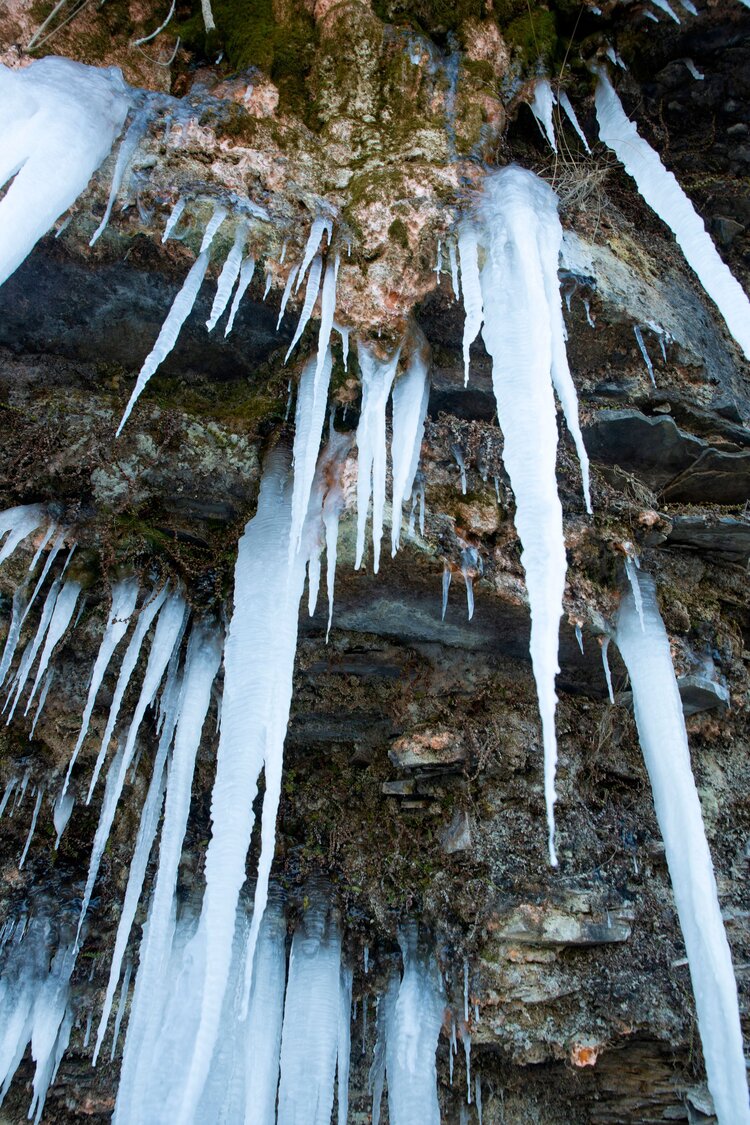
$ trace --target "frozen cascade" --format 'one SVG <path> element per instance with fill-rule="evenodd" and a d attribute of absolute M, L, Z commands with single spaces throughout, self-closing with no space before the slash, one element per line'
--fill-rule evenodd
<path fill-rule="evenodd" d="M 337 1056 L 337 1125 L 348 1125 L 349 1081 L 351 1054 L 352 993 L 353 983 L 353 972 L 350 967 L 342 965 L 340 970 Z"/>
<path fill-rule="evenodd" d="M 482 328 L 484 314 L 478 262 L 478 249 L 476 233 L 467 223 L 461 223 L 458 234 L 458 246 L 461 270 L 461 288 L 463 296 L 465 319 L 463 336 L 464 384 L 469 384 L 470 347 Z"/>
<path fill-rule="evenodd" d="M 255 269 L 255 257 L 252 255 L 246 255 L 242 262 L 239 275 L 239 279 L 231 307 L 224 334 L 226 338 L 231 333 L 240 304 L 252 280 Z"/>
<path fill-rule="evenodd" d="M 320 279 L 322 272 L 322 259 L 319 254 L 313 261 L 308 278 L 303 305 L 295 333 L 287 351 L 284 362 L 286 363 L 299 340 L 312 314 L 317 298 L 320 286 Z"/>
<path fill-rule="evenodd" d="M 234 609 L 225 648 L 225 673 L 221 726 L 211 810 L 212 832 L 205 863 L 206 887 L 196 941 L 205 942 L 205 957 L 201 972 L 199 1024 L 190 1053 L 190 1065 L 176 1122 L 192 1123 L 211 1063 L 230 966 L 237 902 L 245 877 L 246 856 L 253 827 L 252 805 L 262 764 L 281 762 L 292 691 L 292 675 L 297 634 L 299 605 L 304 581 L 304 561 L 299 553 L 290 565 L 288 546 L 292 503 L 287 452 L 277 447 L 267 457 L 256 514 L 247 526 L 239 543 L 235 574 Z"/>
<path fill-rule="evenodd" d="M 217 282 L 217 287 L 209 318 L 206 322 L 206 326 L 209 332 L 213 330 L 229 302 L 233 289 L 241 270 L 244 249 L 247 238 L 248 228 L 246 223 L 240 222 L 237 227 L 233 244 L 226 258 Z"/>
<path fill-rule="evenodd" d="M 111 606 L 104 632 L 92 672 L 81 726 L 66 774 L 62 790 L 63 797 L 68 787 L 72 770 L 88 731 L 91 716 L 100 686 L 113 654 L 126 632 L 135 607 L 138 593 L 138 583 L 134 577 L 116 583 L 112 589 Z"/>
<path fill-rule="evenodd" d="M 327 348 L 323 360 L 319 385 L 316 359 L 312 357 L 305 366 L 299 381 L 295 417 L 295 431 L 293 455 L 294 477 L 291 516 L 291 532 L 289 540 L 289 549 L 291 556 L 299 550 L 305 519 L 307 514 L 324 424 L 332 364 L 331 350 Z"/>
<path fill-rule="evenodd" d="M 46 511 L 42 505 L 23 505 L 7 509 L 0 514 L 0 538 L 7 536 L 4 540 L 0 553 L 0 564 L 10 557 L 20 543 L 43 523 L 46 516 Z"/>
<path fill-rule="evenodd" d="M 281 1071 L 278 1106 L 278 1125 L 330 1125 L 334 1096 L 334 1080 L 337 1061 L 341 956 L 341 936 L 334 919 L 326 918 L 327 900 L 313 891 L 310 906 L 292 941 L 281 1045 Z"/>
<path fill-rule="evenodd" d="M 167 596 L 166 584 L 160 591 L 150 596 L 141 609 L 132 637 L 123 657 L 108 716 L 107 722 L 89 787 L 86 803 L 90 803 L 102 767 L 106 756 L 122 702 L 138 660 L 143 642 L 154 618 L 161 608 Z"/>
<path fill-rule="evenodd" d="M 147 708 L 151 705 L 175 646 L 181 637 L 186 615 L 186 606 L 181 596 L 175 592 L 167 598 L 159 614 L 139 697 L 134 710 L 126 740 L 113 761 L 107 780 L 107 787 L 93 844 L 86 884 L 83 896 L 76 938 L 76 945 L 80 940 L 81 931 L 93 890 L 102 856 L 109 836 L 116 809 L 134 753 L 136 737 Z"/>
<path fill-rule="evenodd" d="M 211 689 L 220 664 L 222 648 L 220 631 L 213 622 L 199 621 L 193 627 L 188 645 L 179 697 L 173 705 L 177 720 L 169 772 L 159 852 L 159 862 L 147 929 L 141 944 L 139 969 L 128 1034 L 128 1045 L 122 1073 L 123 1093 L 126 1098 L 127 1111 L 134 1121 L 140 1119 L 136 1071 L 156 1049 L 160 1028 L 153 1023 L 150 1001 L 158 992 L 161 973 L 170 956 L 174 922 L 174 899 L 179 864 L 189 812 L 195 759 L 211 699 Z M 168 746 L 174 719 L 168 712 L 160 747 Z M 97 1039 L 97 1051 L 106 1025 L 106 1003 Z"/>
<path fill-rule="evenodd" d="M 389 1116 L 392 1125 L 439 1125 L 440 1117 L 437 1093 L 436 1052 L 445 1006 L 442 983 L 435 959 L 421 956 L 417 947 L 416 926 L 408 926 L 399 936 L 404 966 L 403 974 L 395 1003 L 388 1006 L 385 1029 L 385 1045 Z"/>
<path fill-rule="evenodd" d="M 364 344 L 358 343 L 358 353 L 362 384 L 362 404 L 356 439 L 358 450 L 356 570 L 361 567 L 365 546 L 365 533 L 370 500 L 372 496 L 373 572 L 378 573 L 386 487 L 386 405 L 398 364 L 400 348 L 389 359 L 381 360 Z"/>
<path fill-rule="evenodd" d="M 67 580 L 58 595 L 46 635 L 37 671 L 26 706 L 24 714 L 28 714 L 32 703 L 55 648 L 65 632 L 71 620 L 81 589 L 80 584 L 73 580 Z"/>
<path fill-rule="evenodd" d="M 0 285 L 18 268 L 38 241 L 76 200 L 109 152 L 124 123 L 130 103 L 130 93 L 119 68 L 92 68 L 67 59 L 47 57 L 15 70 L 0 65 L 0 100 L 3 106 L 2 155 L 0 159 L 0 188 L 15 176 L 0 205 Z"/>
<path fill-rule="evenodd" d="M 530 105 L 533 114 L 542 133 L 555 153 L 557 153 L 557 148 L 553 118 L 553 110 L 555 102 L 555 95 L 547 78 L 541 78 L 535 83 L 533 100 Z"/>
<path fill-rule="evenodd" d="M 421 449 L 429 396 L 429 350 L 426 340 L 421 336 L 410 358 L 406 372 L 394 382 L 392 393 L 392 439 L 391 446 L 393 486 L 392 505 L 392 556 L 396 555 L 400 542 L 403 504 L 411 495 L 417 471 Z"/>
<path fill-rule="evenodd" d="M 555 678 L 558 671 L 559 628 L 566 571 L 562 516 L 555 475 L 558 434 L 553 389 L 554 382 L 574 437 L 577 428 L 575 391 L 565 357 L 561 304 L 556 272 L 561 236 L 555 193 L 533 174 L 512 165 L 488 177 L 478 211 L 485 257 L 480 279 L 485 317 L 483 339 L 493 362 L 493 385 L 505 444 L 503 457 L 516 500 L 515 522 L 521 543 L 531 614 L 530 650 L 542 722 L 550 861 L 556 866 L 554 842 L 554 782 L 557 753 L 555 730 Z M 586 466 L 582 463 L 584 489 L 588 494 Z"/>
<path fill-rule="evenodd" d="M 586 152 L 590 154 L 591 150 L 576 114 L 574 108 L 566 91 L 560 90 L 558 93 L 558 101 L 575 131 L 582 143 Z"/>
<path fill-rule="evenodd" d="M 639 192 L 646 202 L 673 232 L 688 263 L 693 269 L 706 292 L 716 304 L 730 332 L 742 349 L 746 357 L 750 360 L 750 300 L 719 255 L 699 216 L 672 173 L 664 167 L 658 155 L 638 133 L 636 126 L 630 122 L 606 73 L 599 69 L 595 101 L 601 139 L 617 156 L 636 183 Z"/>
<path fill-rule="evenodd" d="M 617 643 L 630 675 L 638 733 L 653 792 L 655 809 L 664 844 L 676 905 L 688 957 L 709 1086 L 721 1125 L 742 1125 L 750 1122 L 750 1113 L 735 979 L 720 910 L 710 851 L 706 840 L 699 800 L 693 777 L 681 700 L 671 659 L 669 641 L 658 609 L 655 583 L 649 575 L 635 574 L 643 604 L 645 631 L 642 627 L 631 587 L 622 596 L 617 625 Z"/>
<path fill-rule="evenodd" d="M 182 326 L 191 312 L 203 281 L 210 261 L 210 248 L 215 234 L 226 217 L 226 209 L 221 206 L 216 206 L 205 230 L 199 253 L 172 305 L 163 324 L 156 342 L 143 364 L 115 435 L 119 436 L 135 404 L 151 377 L 173 349 Z"/>
<path fill-rule="evenodd" d="M 108 200 L 104 214 L 100 223 L 90 240 L 89 246 L 92 247 L 107 227 L 116 200 L 128 165 L 139 143 L 145 134 L 148 125 L 149 115 L 148 109 L 144 108 L 137 112 L 127 130 L 119 149 L 113 174 Z"/>

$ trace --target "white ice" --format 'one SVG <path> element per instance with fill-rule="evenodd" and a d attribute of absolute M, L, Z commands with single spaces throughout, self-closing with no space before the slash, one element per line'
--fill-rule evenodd
<path fill-rule="evenodd" d="M 58 595 L 62 586 L 62 574 L 53 581 L 46 597 L 36 632 L 32 640 L 26 645 L 17 671 L 11 686 L 5 706 L 7 708 L 12 695 L 13 699 L 6 723 L 10 723 L 38 652 L 45 638 L 54 610 Z"/>
<path fill-rule="evenodd" d="M 142 365 L 132 393 L 116 432 L 116 436 L 119 436 L 135 404 L 151 377 L 173 349 L 182 326 L 191 312 L 208 268 L 210 257 L 210 247 L 217 230 L 227 215 L 226 208 L 217 205 L 205 230 L 199 254 L 190 270 L 167 315 L 154 346 Z"/>
<path fill-rule="evenodd" d="M 0 549 L 0 565 L 10 557 L 20 543 L 43 523 L 46 518 L 46 509 L 41 505 L 23 505 L 7 509 L 0 514 L 0 539 L 6 536 Z M 0 217 L 2 214 L 2 206 L 0 202 Z M 0 91 L 3 85 L 0 81 Z"/>
<path fill-rule="evenodd" d="M 672 173 L 664 167 L 658 155 L 638 133 L 636 126 L 630 122 L 606 73 L 601 69 L 598 73 L 595 101 L 601 139 L 617 156 L 636 183 L 638 190 L 646 202 L 673 232 L 679 245 L 706 292 L 716 304 L 730 332 L 742 349 L 746 357 L 750 360 L 750 300 L 719 255 L 699 216 Z"/>
<path fill-rule="evenodd" d="M 392 391 L 392 435 L 391 448 L 393 484 L 392 489 L 392 527 L 391 531 L 392 557 L 396 555 L 400 542 L 403 505 L 411 495 L 417 471 L 420 455 L 429 396 L 429 370 L 430 356 L 427 341 L 423 337 L 418 340 L 410 357 L 406 372 L 395 381 Z"/>
<path fill-rule="evenodd" d="M 148 125 L 149 113 L 148 109 L 144 108 L 136 113 L 124 137 L 119 149 L 113 173 L 109 196 L 104 215 L 99 225 L 90 240 L 89 247 L 93 246 L 106 228 L 108 223 L 128 166 L 139 143 L 145 134 Z"/>
<path fill-rule="evenodd" d="M 355 568 L 359 569 L 362 563 L 365 546 L 365 534 L 370 501 L 372 496 L 373 569 L 376 574 L 379 568 L 380 548 L 383 530 L 383 515 L 385 503 L 387 458 L 386 441 L 386 406 L 397 368 L 400 349 L 387 359 L 381 359 L 360 341 L 358 349 L 362 386 L 362 402 L 356 439 L 358 450 L 357 505 L 357 534 Z"/>
<path fill-rule="evenodd" d="M 311 316 L 318 295 L 322 270 L 322 258 L 318 255 L 313 261 L 308 278 L 303 305 L 295 333 L 287 351 L 284 362 L 286 363 L 300 338 Z"/>
<path fill-rule="evenodd" d="M 553 118 L 553 110 L 555 102 L 555 96 L 548 79 L 542 78 L 537 80 L 534 86 L 534 96 L 530 106 L 533 114 L 542 133 L 555 153 L 557 149 Z"/>
<path fill-rule="evenodd" d="M 656 7 L 669 16 L 672 20 L 678 24 L 681 22 L 679 18 L 667 0 L 651 0 L 655 7 Z"/>
<path fill-rule="evenodd" d="M 25 259 L 35 244 L 77 199 L 110 150 L 125 121 L 130 102 L 130 92 L 118 67 L 89 67 L 68 59 L 48 57 L 34 61 L 28 66 L 12 70 L 0 64 L 0 135 L 3 144 L 0 159 L 0 187 L 13 180 L 0 204 L 0 285 L 5 281 Z"/>
<path fill-rule="evenodd" d="M 319 377 L 316 360 L 313 356 L 303 369 L 298 386 L 295 419 L 295 431 L 293 457 L 294 478 L 289 549 L 292 555 L 299 550 L 303 527 L 307 514 L 324 425 L 332 365 L 331 350 L 327 347 Z"/>
<path fill-rule="evenodd" d="M 352 992 L 353 982 L 353 973 L 350 967 L 342 965 L 340 971 L 337 1057 L 337 1125 L 347 1125 L 348 1119 L 349 1091 L 349 1081 L 351 1054 Z"/>
<path fill-rule="evenodd" d="M 478 249 L 476 233 L 468 223 L 463 222 L 458 230 L 458 246 L 461 270 L 461 286 L 465 315 L 463 338 L 464 384 L 468 385 L 470 358 L 470 347 L 482 328 L 484 314 L 478 262 Z"/>
<path fill-rule="evenodd" d="M 249 254 L 243 259 L 239 275 L 239 279 L 232 303 L 224 334 L 226 338 L 231 333 L 240 304 L 252 280 L 255 268 L 255 257 Z"/>
<path fill-rule="evenodd" d="M 323 234 L 327 233 L 329 245 L 333 227 L 330 218 L 319 216 L 313 220 L 297 278 L 295 292 L 299 287 L 310 264 L 321 247 Z"/>
<path fill-rule="evenodd" d="M 689 963 L 709 1086 L 720 1125 L 748 1125 L 750 1114 L 737 993 L 731 957 L 723 925 L 711 857 L 705 835 L 699 799 L 693 776 L 681 699 L 671 659 L 669 640 L 659 613 L 654 580 L 649 576 L 636 572 L 646 627 L 642 628 L 632 587 L 623 592 L 617 624 L 617 643 L 631 679 L 636 723 L 653 793 L 655 809 L 664 844 L 677 909 Z"/>
<path fill-rule="evenodd" d="M 581 126 L 569 97 L 565 90 L 560 90 L 558 94 L 558 101 L 583 145 L 586 152 L 590 154 L 591 150 L 586 137 Z"/>
<path fill-rule="evenodd" d="M 237 226 L 233 243 L 228 253 L 218 279 L 217 286 L 209 318 L 206 322 L 206 326 L 209 332 L 213 330 L 228 304 L 241 269 L 243 254 L 248 232 L 247 224 L 241 221 Z"/>
<path fill-rule="evenodd" d="M 55 648 L 67 629 L 74 612 L 81 589 L 80 583 L 70 579 L 65 582 L 56 599 L 54 609 L 46 635 L 36 675 L 29 695 L 24 714 L 28 713 L 44 674 L 46 671 Z"/>
<path fill-rule="evenodd" d="M 164 243 L 171 237 L 172 233 L 183 213 L 187 202 L 183 196 L 179 196 L 167 220 L 162 237 L 162 243 Z"/>

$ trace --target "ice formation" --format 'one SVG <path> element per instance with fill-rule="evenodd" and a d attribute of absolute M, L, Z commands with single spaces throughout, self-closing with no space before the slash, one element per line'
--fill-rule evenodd
<path fill-rule="evenodd" d="M 109 152 L 124 123 L 132 97 L 119 68 L 93 68 L 67 59 L 47 57 L 15 70 L 0 64 L 0 100 L 2 104 L 2 156 L 0 160 L 0 187 L 14 179 L 0 203 L 0 285 L 19 267 L 37 242 L 80 195 Z"/>
<path fill-rule="evenodd" d="M 429 350 L 424 338 L 418 340 L 410 359 L 406 372 L 395 381 L 392 391 L 392 440 L 391 445 L 393 478 L 392 499 L 392 556 L 396 554 L 400 541 L 403 505 L 411 495 L 418 467 L 429 396 Z"/>
<path fill-rule="evenodd" d="M 380 359 L 373 350 L 360 342 L 358 350 L 362 387 L 362 402 L 356 440 L 358 449 L 357 508 L 357 534 L 355 568 L 361 568 L 365 547 L 365 534 L 370 501 L 372 497 L 373 572 L 378 573 L 383 526 L 383 515 L 385 506 L 387 457 L 386 446 L 386 407 L 398 364 L 400 351 L 396 351 L 390 358 Z"/>
<path fill-rule="evenodd" d="M 672 663 L 669 642 L 658 608 L 655 581 L 637 570 L 623 595 L 618 617 L 616 640 L 631 680 L 637 729 L 651 784 L 657 817 L 664 844 L 676 905 L 688 957 L 709 1086 L 721 1125 L 741 1125 L 750 1121 L 750 1112 L 736 986 L 729 947 L 723 926 L 711 856 L 706 839 L 699 799 L 692 772 L 681 699 Z M 642 605 L 640 612 L 634 591 L 637 587 Z"/>
<path fill-rule="evenodd" d="M 228 317 L 224 335 L 227 336 L 231 333 L 240 304 L 251 282 L 255 269 L 255 258 L 251 255 L 246 255 L 243 260 L 240 269 L 239 278 Z"/>
<path fill-rule="evenodd" d="M 542 133 L 555 153 L 557 153 L 557 146 L 553 118 L 553 112 L 555 101 L 555 95 L 547 78 L 538 79 L 534 86 L 534 96 L 530 107 Z"/>
<path fill-rule="evenodd" d="M 476 314 L 475 301 L 467 311 L 467 324 L 483 320 L 482 336 L 493 363 L 493 383 L 500 425 L 504 436 L 504 459 L 516 500 L 515 524 L 520 538 L 531 612 L 530 649 L 542 722 L 545 764 L 545 795 L 549 828 L 550 861 L 556 865 L 554 842 L 554 781 L 557 752 L 555 730 L 555 679 L 558 669 L 558 637 L 566 570 L 561 507 L 557 492 L 555 469 L 558 436 L 553 387 L 557 392 L 580 458 L 586 502 L 589 509 L 588 466 L 577 416 L 577 399 L 566 356 L 557 266 L 562 237 L 554 191 L 531 173 L 513 165 L 487 177 L 475 221 L 468 229 L 469 246 L 479 239 L 485 254 L 480 276 L 482 315 Z"/>
<path fill-rule="evenodd" d="M 672 173 L 665 168 L 659 156 L 639 134 L 635 125 L 627 117 L 605 70 L 599 69 L 595 100 L 601 140 L 615 153 L 635 182 L 642 197 L 672 231 L 688 263 L 693 269 L 706 292 L 716 304 L 730 332 L 746 356 L 750 360 L 750 301 L 741 286 L 719 255 L 699 216 Z"/>
<path fill-rule="evenodd" d="M 107 226 L 127 168 L 139 143 L 145 135 L 148 124 L 149 114 L 148 109 L 144 107 L 137 112 L 127 130 L 119 149 L 116 161 L 108 200 L 104 214 L 98 227 L 90 239 L 89 246 L 93 246 Z"/>
<path fill-rule="evenodd" d="M 225 261 L 218 279 L 216 291 L 209 318 L 206 322 L 206 326 L 209 332 L 213 330 L 229 302 L 235 283 L 240 275 L 243 259 L 243 253 L 247 237 L 248 229 L 245 221 L 237 224 L 234 241 Z"/>
<path fill-rule="evenodd" d="M 586 137 L 580 124 L 576 114 L 574 108 L 566 91 L 560 90 L 558 93 L 558 101 L 575 131 L 582 143 L 586 152 L 590 154 L 591 150 Z"/>

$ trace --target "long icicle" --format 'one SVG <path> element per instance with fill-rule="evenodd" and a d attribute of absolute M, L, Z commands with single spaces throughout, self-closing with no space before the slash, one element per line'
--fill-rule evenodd
<path fill-rule="evenodd" d="M 231 333 L 240 304 L 251 282 L 255 269 L 255 256 L 248 254 L 244 259 L 241 266 L 238 284 L 235 292 L 225 330 L 225 338 Z"/>
<path fill-rule="evenodd" d="M 57 598 L 46 636 L 37 671 L 29 696 L 24 713 L 28 713 L 44 674 L 57 644 L 65 632 L 71 620 L 81 589 L 80 583 L 69 579 L 64 585 Z"/>
<path fill-rule="evenodd" d="M 372 496 L 373 571 L 378 572 L 385 500 L 387 458 L 386 449 L 386 406 L 398 364 L 400 349 L 388 360 L 381 360 L 364 344 L 358 343 L 358 353 L 362 383 L 362 403 L 356 439 L 358 448 L 357 508 L 357 533 L 355 569 L 359 569 L 362 563 L 365 545 L 365 534 L 370 500 Z"/>
<path fill-rule="evenodd" d="M 322 270 L 322 258 L 318 255 L 313 261 L 308 278 L 303 305 L 296 330 L 285 357 L 284 363 L 286 363 L 300 338 L 311 316 L 318 295 Z"/>
<path fill-rule="evenodd" d="M 246 223 L 240 222 L 237 227 L 233 244 L 226 258 L 217 283 L 217 287 L 209 318 L 206 322 L 206 326 L 209 332 L 213 330 L 229 302 L 236 281 L 241 271 L 244 248 L 247 240 L 248 228 Z"/>
<path fill-rule="evenodd" d="M 392 422 L 393 430 L 391 448 L 393 471 L 392 500 L 392 557 L 396 555 L 400 541 L 403 504 L 411 495 L 420 455 L 429 396 L 429 348 L 425 339 L 420 333 L 406 372 L 395 383 L 392 390 Z"/>

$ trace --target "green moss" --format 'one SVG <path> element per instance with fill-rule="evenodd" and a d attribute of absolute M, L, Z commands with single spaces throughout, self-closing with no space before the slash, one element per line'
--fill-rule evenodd
<path fill-rule="evenodd" d="M 486 13 L 487 7 L 483 0 L 375 0 L 373 7 L 376 15 L 385 22 L 411 25 L 431 36 L 440 38 L 448 33 L 457 31 L 466 20 L 471 18 L 482 19 Z"/>
<path fill-rule="evenodd" d="M 400 218 L 396 218 L 390 225 L 388 231 L 389 237 L 391 241 L 396 243 L 406 249 L 409 247 L 408 232 L 405 223 Z"/>
<path fill-rule="evenodd" d="M 513 20 L 502 30 L 506 40 L 522 57 L 525 63 L 533 67 L 538 61 L 548 65 L 557 51 L 558 39 L 554 13 L 538 8 L 535 12 L 529 11 Z"/>

